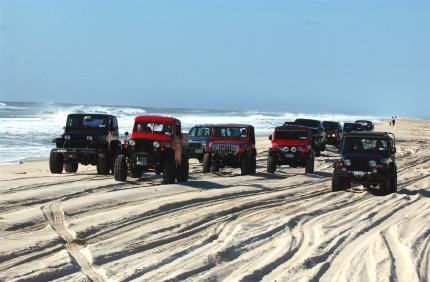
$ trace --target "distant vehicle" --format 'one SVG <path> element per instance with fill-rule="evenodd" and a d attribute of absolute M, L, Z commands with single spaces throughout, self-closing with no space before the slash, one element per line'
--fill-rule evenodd
<path fill-rule="evenodd" d="M 309 119 L 296 119 L 295 122 L 296 125 L 304 126 L 309 127 L 315 129 L 313 130 L 314 138 L 314 148 L 315 156 L 319 157 L 321 155 L 321 151 L 324 151 L 326 146 L 326 134 L 321 121 L 317 120 Z"/>
<path fill-rule="evenodd" d="M 343 127 L 344 135 L 346 135 L 354 131 L 363 131 L 363 126 L 361 124 L 355 123 L 344 123 Z"/>
<path fill-rule="evenodd" d="M 242 124 L 218 124 L 213 127 L 208 151 L 204 154 L 203 163 L 204 171 L 218 172 L 220 168 L 227 167 L 240 167 L 242 175 L 254 174 L 256 171 L 256 155 L 254 127 L 252 125 Z"/>
<path fill-rule="evenodd" d="M 196 158 L 202 163 L 205 152 L 208 150 L 209 146 L 211 133 L 212 131 L 213 125 L 194 125 L 190 130 L 188 136 L 188 140 L 189 158 Z M 206 173 L 211 171 L 203 171 Z"/>
<path fill-rule="evenodd" d="M 126 140 L 123 145 L 121 154 L 117 156 L 115 163 L 114 170 L 115 181 L 126 181 L 129 170 L 132 178 L 139 178 L 144 171 L 153 170 L 158 174 L 162 173 L 163 177 L 163 184 L 169 184 L 174 183 L 175 179 L 179 182 L 184 182 L 188 180 L 189 168 L 187 149 L 187 134 L 182 134 L 181 129 L 181 122 L 177 119 L 171 117 L 149 116 L 136 116 L 131 139 Z"/>
<path fill-rule="evenodd" d="M 292 167 L 305 167 L 305 173 L 314 173 L 314 153 L 312 144 L 313 142 L 313 136 L 312 129 L 308 127 L 296 126 L 283 126 L 279 127 L 276 127 L 272 135 L 268 136 L 271 141 L 271 148 L 269 149 L 267 161 L 267 173 L 274 173 L 279 165 L 288 165 Z"/>
<path fill-rule="evenodd" d="M 355 123 L 360 124 L 362 126 L 362 130 L 371 131 L 375 130 L 374 129 L 374 125 L 371 121 L 365 120 L 359 120 L 355 121 Z"/>
<path fill-rule="evenodd" d="M 395 154 L 396 153 L 395 138 L 392 133 L 380 132 L 353 132 L 346 136 L 341 156 L 341 160 L 334 163 L 334 169 L 332 179 L 332 191 L 337 191 L 349 188 L 351 183 L 357 183 L 362 184 L 368 188 L 379 186 L 382 193 L 387 194 L 397 192 L 397 170 Z"/>
<path fill-rule="evenodd" d="M 338 148 L 340 147 L 343 139 L 343 129 L 342 125 L 338 122 L 330 121 L 323 121 L 323 126 L 326 132 L 326 139 L 327 144 L 332 145 Z"/>
<path fill-rule="evenodd" d="M 49 164 L 51 173 L 62 173 L 63 169 L 68 173 L 73 173 L 77 171 L 79 164 L 88 165 L 97 165 L 97 174 L 104 175 L 108 174 L 113 168 L 113 162 L 120 149 L 121 144 L 119 140 L 118 125 L 116 116 L 101 114 L 69 114 L 67 119 L 62 136 L 53 140 L 57 147 L 51 150 Z"/>

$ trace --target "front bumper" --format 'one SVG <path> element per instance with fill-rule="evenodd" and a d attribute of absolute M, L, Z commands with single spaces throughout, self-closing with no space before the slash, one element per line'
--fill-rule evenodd
<path fill-rule="evenodd" d="M 104 151 L 100 149 L 86 148 L 56 148 L 52 149 L 52 152 L 67 154 L 85 154 L 89 155 L 92 154 L 97 154 L 102 152 Z"/>
<path fill-rule="evenodd" d="M 387 172 L 384 170 L 376 169 L 376 172 L 372 171 L 353 171 L 341 169 L 337 169 L 336 174 L 340 177 L 349 179 L 350 181 L 354 183 L 369 184 L 380 184 L 382 180 L 383 181 L 387 179 Z"/>

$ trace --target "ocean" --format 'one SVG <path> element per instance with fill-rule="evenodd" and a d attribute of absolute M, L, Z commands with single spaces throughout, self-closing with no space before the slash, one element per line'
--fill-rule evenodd
<path fill-rule="evenodd" d="M 106 106 L 48 103 L 14 102 L 1 101 L 0 106 L 0 163 L 15 163 L 19 161 L 47 159 L 53 146 L 52 139 L 59 136 L 63 131 L 67 115 L 71 113 L 105 113 L 117 116 L 121 135 L 132 129 L 134 117 L 138 115 L 150 114 L 171 116 L 180 119 L 185 133 L 195 124 L 218 123 L 243 123 L 255 125 L 256 135 L 269 135 L 275 127 L 299 117 L 323 120 L 336 120 L 342 122 L 353 121 L 359 119 L 368 119 L 373 121 L 384 120 L 380 117 L 328 114 L 316 114 L 267 112 L 249 111 L 245 112 L 233 111 L 165 108 L 118 106 Z"/>

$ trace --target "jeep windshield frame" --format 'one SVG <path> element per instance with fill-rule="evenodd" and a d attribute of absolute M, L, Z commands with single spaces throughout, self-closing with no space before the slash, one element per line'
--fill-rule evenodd
<path fill-rule="evenodd" d="M 247 140 L 250 134 L 249 130 L 247 127 L 243 127 L 223 126 L 221 127 L 219 126 L 212 128 L 212 137 L 217 138 L 238 139 Z M 246 134 L 243 134 L 245 130 Z"/>
<path fill-rule="evenodd" d="M 287 130 L 277 129 L 279 130 L 275 130 L 274 139 L 275 140 L 309 140 L 309 132 L 305 130 Z"/>
<path fill-rule="evenodd" d="M 387 154 L 390 150 L 391 143 L 389 138 L 385 138 L 369 136 L 353 136 L 351 137 L 346 137 L 344 142 L 344 146 L 343 153 L 348 153 L 369 154 Z"/>
<path fill-rule="evenodd" d="M 133 129 L 133 132 L 146 134 L 154 134 L 167 135 L 171 136 L 173 132 L 173 128 L 172 124 L 168 123 L 161 122 L 143 121 L 135 121 Z"/>
<path fill-rule="evenodd" d="M 65 131 L 71 131 L 75 130 L 82 131 L 107 131 L 109 126 L 109 117 L 107 116 L 93 115 L 89 114 L 87 115 L 69 115 L 66 122 L 66 126 Z"/>

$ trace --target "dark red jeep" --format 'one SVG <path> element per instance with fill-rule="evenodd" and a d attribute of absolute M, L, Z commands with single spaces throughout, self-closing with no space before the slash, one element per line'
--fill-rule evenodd
<path fill-rule="evenodd" d="M 268 152 L 267 167 L 267 172 L 274 173 L 279 165 L 288 165 L 291 167 L 305 167 L 305 173 L 314 173 L 314 161 L 313 136 L 312 129 L 308 127 L 296 126 L 284 126 L 276 127 L 273 134 L 268 137 L 272 141 L 272 145 Z"/>
<path fill-rule="evenodd" d="M 207 172 L 211 171 L 215 173 L 219 171 L 219 169 L 227 166 L 235 168 L 240 167 L 242 175 L 252 174 L 256 172 L 256 155 L 254 126 L 242 124 L 220 124 L 213 126 L 211 135 L 209 147 L 203 158 L 203 171 Z"/>
<path fill-rule="evenodd" d="M 163 183 L 167 184 L 174 183 L 175 179 L 179 182 L 183 182 L 188 180 L 189 166 L 186 145 L 187 136 L 181 132 L 181 122 L 177 119 L 171 117 L 155 116 L 137 116 L 135 120 L 133 131 L 130 139 L 124 141 L 122 148 L 122 152 L 116 159 L 114 166 L 114 172 L 115 180 L 120 181 L 126 181 L 127 175 L 127 171 L 130 171 L 131 177 L 136 178 L 140 177 L 144 171 L 153 170 L 158 174 L 163 173 Z"/>

